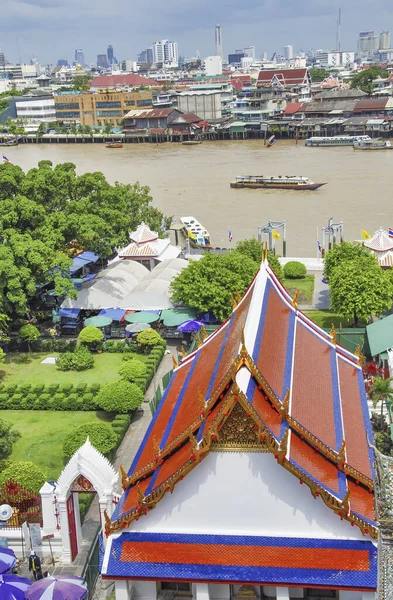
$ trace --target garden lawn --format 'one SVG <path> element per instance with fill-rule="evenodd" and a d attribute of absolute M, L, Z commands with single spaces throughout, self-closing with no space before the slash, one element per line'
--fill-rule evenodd
<path fill-rule="evenodd" d="M 56 480 L 65 466 L 62 446 L 64 438 L 77 426 L 90 422 L 101 422 L 109 420 L 109 414 L 100 412 L 48 411 L 17 411 L 8 410 L 0 412 L 1 418 L 14 425 L 14 429 L 22 435 L 14 444 L 11 460 L 20 461 L 30 461 L 34 463 L 45 471 L 49 480 Z"/>
<path fill-rule="evenodd" d="M 346 320 L 343 316 L 333 312 L 329 310 L 305 310 L 304 313 L 319 326 L 325 329 L 331 329 L 332 323 L 337 328 L 339 328 L 341 322 L 341 326 L 346 328 L 349 327 L 353 327 L 353 320 Z M 366 323 L 359 321 L 358 327 L 361 328 L 366 326 Z"/>
<path fill-rule="evenodd" d="M 307 275 L 303 278 L 294 279 L 284 278 L 283 283 L 289 294 L 293 297 L 298 289 L 299 291 L 299 295 L 298 304 L 303 305 L 310 305 L 313 303 L 314 281 L 315 278 L 314 275 Z"/>
<path fill-rule="evenodd" d="M 102 385 L 113 380 L 119 379 L 118 370 L 122 362 L 122 353 L 111 353 L 93 354 L 95 360 L 94 367 L 85 371 L 77 372 L 73 371 L 65 372 L 57 370 L 55 364 L 40 364 L 47 357 L 58 357 L 59 353 L 51 352 L 49 353 L 31 353 L 27 363 L 18 362 L 20 355 L 16 354 L 8 354 L 4 363 L 0 365 L 0 377 L 1 383 L 6 384 L 14 383 L 19 384 L 42 384 L 49 385 L 53 383 L 57 383 L 61 385 L 69 383 L 75 385 L 82 382 L 87 384 L 98 383 Z M 147 355 L 135 354 L 136 359 L 146 362 Z"/>

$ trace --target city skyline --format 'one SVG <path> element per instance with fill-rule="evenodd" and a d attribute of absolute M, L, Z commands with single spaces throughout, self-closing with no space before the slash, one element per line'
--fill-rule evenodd
<path fill-rule="evenodd" d="M 338 8 L 342 7 L 341 48 L 349 50 L 356 48 L 359 31 L 370 29 L 380 32 L 390 28 L 390 0 L 375 0 L 371 17 L 369 0 L 345 0 L 332 2 L 327 0 L 316 0 L 311 4 L 304 0 L 294 3 L 290 0 L 245 0 L 240 7 L 232 0 L 223 3 L 219 0 L 213 6 L 206 0 L 182 12 L 178 10 L 178 0 L 170 0 L 164 5 L 153 0 L 130 17 L 127 2 L 120 0 L 107 14 L 107 4 L 100 0 L 85 0 L 77 5 L 76 0 L 65 0 L 61 3 L 50 0 L 27 0 L 15 3 L 4 3 L 0 28 L 0 46 L 10 62 L 27 62 L 34 54 L 42 64 L 56 64 L 59 58 L 65 58 L 71 63 L 76 48 L 83 48 L 86 64 L 95 62 L 97 54 L 104 54 L 109 43 L 115 47 L 117 58 L 135 59 L 141 48 L 145 47 L 154 39 L 170 39 L 178 42 L 180 55 L 193 57 L 198 48 L 203 56 L 215 54 L 215 25 L 220 22 L 222 30 L 224 58 L 237 48 L 255 45 L 259 57 L 265 50 L 269 56 L 275 51 L 280 52 L 285 45 L 293 45 L 296 51 L 312 48 L 334 49 L 336 42 L 336 27 Z M 193 30 L 189 26 L 190 22 L 194 24 Z"/>

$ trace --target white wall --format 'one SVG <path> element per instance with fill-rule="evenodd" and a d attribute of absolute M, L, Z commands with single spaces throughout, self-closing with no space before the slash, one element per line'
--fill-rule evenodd
<path fill-rule="evenodd" d="M 222 75 L 222 60 L 221 56 L 209 56 L 203 59 L 204 64 L 205 74 L 209 76 Z"/>
<path fill-rule="evenodd" d="M 184 480 L 176 485 L 173 494 L 166 494 L 156 508 L 138 521 L 132 523 L 132 531 L 231 534 L 241 534 L 334 539 L 365 539 L 357 527 L 351 527 L 348 522 L 340 520 L 331 510 L 326 507 L 320 498 L 314 499 L 306 485 L 300 485 L 298 480 L 276 462 L 273 455 L 269 453 L 218 453 L 212 452 Z"/>

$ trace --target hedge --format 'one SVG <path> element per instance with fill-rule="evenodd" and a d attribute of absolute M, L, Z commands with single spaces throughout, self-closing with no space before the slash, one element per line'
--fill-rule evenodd
<path fill-rule="evenodd" d="M 65 438 L 63 442 L 63 450 L 65 457 L 69 459 L 83 444 L 86 440 L 88 436 L 91 443 L 98 451 L 109 457 L 118 444 L 118 437 L 110 424 L 104 423 L 87 423 L 76 428 L 69 434 Z"/>
<path fill-rule="evenodd" d="M 100 389 L 100 384 L 94 383 L 88 387 L 86 383 L 80 383 L 75 386 L 68 384 L 61 385 L 57 384 L 51 384 L 47 386 L 41 385 L 32 386 L 27 384 L 21 384 L 20 386 L 13 384 L 8 385 L 0 384 L 0 410 L 53 410 L 64 411 L 68 410 L 87 411 L 96 410 L 99 408 L 96 401 L 96 397 Z"/>
<path fill-rule="evenodd" d="M 126 413 L 133 410 L 142 404 L 143 400 L 143 393 L 137 384 L 123 380 L 110 382 L 104 385 L 97 396 L 96 400 L 100 408 L 108 412 L 117 412 Z"/>
<path fill-rule="evenodd" d="M 283 269 L 285 277 L 289 279 L 303 278 L 307 275 L 307 270 L 304 264 L 300 262 L 296 261 L 291 261 L 285 264 Z"/>

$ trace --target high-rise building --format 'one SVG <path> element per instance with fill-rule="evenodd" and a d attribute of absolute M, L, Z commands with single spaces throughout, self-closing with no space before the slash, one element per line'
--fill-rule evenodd
<path fill-rule="evenodd" d="M 83 66 L 85 65 L 84 53 L 82 49 L 76 49 L 75 52 L 75 63 L 80 65 Z"/>
<path fill-rule="evenodd" d="M 256 53 L 255 46 L 250 46 L 243 49 L 244 55 L 246 57 L 250 57 L 254 59 L 254 61 L 256 57 Z"/>
<path fill-rule="evenodd" d="M 114 52 L 113 47 L 110 43 L 107 48 L 107 61 L 109 65 L 113 65 L 114 63 Z"/>
<path fill-rule="evenodd" d="M 289 60 L 293 58 L 294 54 L 294 49 L 293 45 L 287 45 L 285 46 L 284 47 L 284 56 L 286 60 Z"/>
<path fill-rule="evenodd" d="M 222 60 L 223 56 L 222 37 L 222 35 L 221 26 L 218 23 L 215 27 L 215 39 L 216 55 L 221 57 Z"/>
<path fill-rule="evenodd" d="M 214 76 L 222 74 L 222 58 L 218 55 L 216 56 L 211 56 L 204 58 L 203 62 L 204 64 L 204 71 L 207 76 Z"/>
<path fill-rule="evenodd" d="M 3 52 L 0 48 L 0 67 L 5 67 L 5 57 Z"/>
<path fill-rule="evenodd" d="M 57 66 L 68 66 L 68 62 L 67 59 L 58 59 L 57 64 Z"/>
<path fill-rule="evenodd" d="M 98 55 L 97 56 L 97 68 L 107 68 L 108 66 L 107 55 L 105 54 L 100 54 Z"/>
<path fill-rule="evenodd" d="M 385 50 L 390 48 L 391 46 L 391 39 L 390 32 L 388 31 L 382 31 L 379 37 L 379 50 Z"/>
<path fill-rule="evenodd" d="M 152 62 L 156 63 L 165 64 L 168 66 L 177 67 L 179 60 L 178 50 L 178 46 L 177 42 L 166 40 L 161 40 L 153 43 L 151 47 L 152 55 Z"/>
<path fill-rule="evenodd" d="M 374 54 L 378 51 L 379 47 L 379 36 L 375 36 L 375 31 L 371 30 L 369 31 L 359 32 L 359 37 L 357 45 L 357 53 L 360 58 L 372 58 Z"/>

